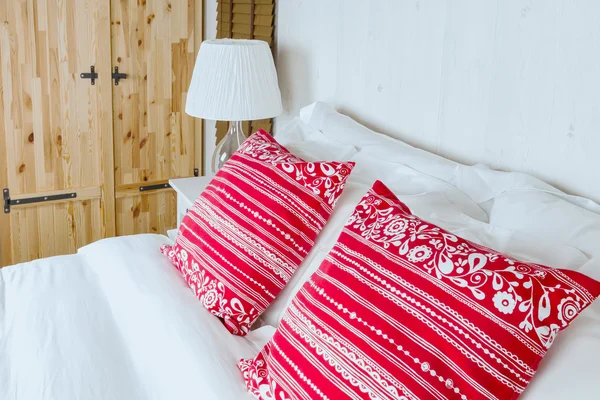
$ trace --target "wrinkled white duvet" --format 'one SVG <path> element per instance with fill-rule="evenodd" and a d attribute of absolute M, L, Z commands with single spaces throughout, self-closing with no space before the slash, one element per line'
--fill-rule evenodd
<path fill-rule="evenodd" d="M 263 327 L 244 338 L 230 335 L 220 322 L 203 308 L 177 272 L 158 249 L 168 238 L 158 235 L 138 235 L 103 240 L 82 248 L 76 255 L 48 258 L 0 269 L 0 399 L 5 400 L 77 400 L 198 399 L 240 400 L 253 398 L 245 390 L 236 363 L 241 357 L 253 357 L 273 333 L 274 327 Z"/>

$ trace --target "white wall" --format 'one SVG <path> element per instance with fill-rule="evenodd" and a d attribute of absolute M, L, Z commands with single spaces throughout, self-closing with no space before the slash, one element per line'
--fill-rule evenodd
<path fill-rule="evenodd" d="M 300 107 L 317 100 L 324 100 L 373 129 L 404 140 L 412 144 L 465 163 L 485 163 L 495 168 L 523 171 L 533 174 L 567 191 L 600 200 L 600 4 L 598 0 L 409 0 L 279 0 L 277 14 L 277 61 L 285 112 L 277 121 L 276 130 L 297 113 Z"/>

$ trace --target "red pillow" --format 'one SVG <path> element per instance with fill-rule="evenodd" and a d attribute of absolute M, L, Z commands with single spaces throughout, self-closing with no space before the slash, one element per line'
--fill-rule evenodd
<path fill-rule="evenodd" d="M 377 182 L 361 201 L 348 221 L 337 243 L 319 269 L 301 289 L 287 311 L 274 337 L 254 360 L 241 360 L 239 365 L 249 391 L 260 399 L 493 399 L 516 399 L 532 378 L 540 362 L 560 330 L 565 329 L 582 310 L 591 304 L 600 293 L 600 283 L 580 273 L 518 261 L 458 237 L 413 215 L 381 182 Z"/>
<path fill-rule="evenodd" d="M 326 223 L 354 165 L 350 162 L 306 162 L 296 157 L 276 142 L 274 138 L 261 129 L 245 141 L 239 150 L 223 166 L 197 200 L 182 221 L 175 245 L 162 247 L 161 251 L 168 256 L 205 307 L 213 314 L 221 318 L 232 334 L 245 335 L 250 326 L 275 298 L 285 285 L 312 247 L 316 237 Z"/>

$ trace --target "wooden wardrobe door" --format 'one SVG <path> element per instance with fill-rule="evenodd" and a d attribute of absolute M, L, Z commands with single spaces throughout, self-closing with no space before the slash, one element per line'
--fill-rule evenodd
<path fill-rule="evenodd" d="M 195 153 L 194 119 L 184 113 L 187 92 L 195 60 L 194 35 L 194 0 L 123 0 L 111 2 L 112 62 L 122 72 L 128 76 L 113 88 L 115 167 L 117 223 L 117 235 L 139 233 L 163 233 L 176 226 L 176 202 L 174 190 L 169 189 L 155 189 L 168 182 L 168 178 L 194 176 L 194 168 L 200 168 L 201 154 Z"/>
<path fill-rule="evenodd" d="M 0 212 L 0 265 L 7 265 L 43 257 L 76 252 L 79 247 L 115 233 L 112 150 L 112 102 L 110 66 L 110 0 L 3 0 L 0 5 L 0 189 L 6 188 L 12 202 L 9 213 Z M 67 194 L 67 199 L 27 204 L 16 204 L 33 197 L 46 197 Z M 81 79 L 80 73 L 89 72 L 92 64 L 99 75 L 93 86 L 90 79 Z"/>

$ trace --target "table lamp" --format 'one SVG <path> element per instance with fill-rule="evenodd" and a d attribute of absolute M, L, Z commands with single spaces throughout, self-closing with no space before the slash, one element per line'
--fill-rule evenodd
<path fill-rule="evenodd" d="M 224 138 L 218 143 L 212 158 L 212 172 L 216 172 L 231 156 L 246 138 L 242 128 L 242 121 L 263 119 L 275 117 L 281 114 L 282 110 L 281 96 L 275 67 L 270 47 L 266 42 L 258 40 L 218 39 L 204 41 L 201 45 L 197 58 L 188 92 L 185 110 L 188 115 L 209 120 L 229 121 L 229 129 Z"/>

